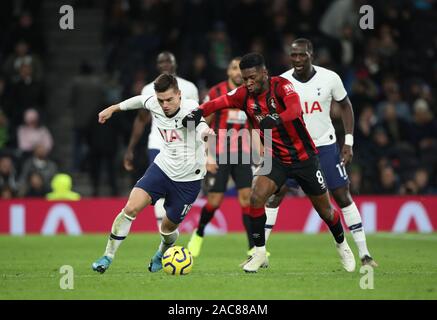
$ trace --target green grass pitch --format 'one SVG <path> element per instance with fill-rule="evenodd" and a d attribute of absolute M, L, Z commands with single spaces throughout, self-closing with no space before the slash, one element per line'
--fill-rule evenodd
<path fill-rule="evenodd" d="M 152 274 L 148 272 L 146 266 L 159 244 L 158 234 L 131 234 L 121 246 L 113 263 L 107 272 L 101 275 L 91 271 L 91 263 L 103 253 L 108 235 L 64 236 L 45 237 L 41 236 L 12 237 L 0 236 L 0 299 L 167 299 L 171 300 L 186 299 L 389 299 L 437 299 L 437 234 L 404 234 L 398 235 L 382 233 L 368 236 L 369 248 L 380 266 L 374 270 L 374 289 L 360 289 L 360 278 L 365 275 L 360 273 L 359 266 L 353 274 L 342 270 L 330 234 L 309 235 L 281 233 L 273 233 L 267 247 L 271 254 L 269 268 L 260 270 L 257 274 L 245 274 L 237 265 L 245 258 L 246 240 L 244 234 L 235 233 L 222 236 L 206 236 L 201 257 L 195 258 L 192 273 L 185 276 L 169 276 L 162 272 Z M 61 277 L 60 268 L 64 265 L 72 265 L 74 273 L 74 290 L 64 290 L 60 288 Z M 178 239 L 177 245 L 185 245 L 190 236 L 185 234 Z M 348 233 L 349 244 L 356 254 L 356 248 Z"/>

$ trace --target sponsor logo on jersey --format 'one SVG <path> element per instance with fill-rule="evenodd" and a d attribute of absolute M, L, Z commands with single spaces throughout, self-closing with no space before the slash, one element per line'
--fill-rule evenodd
<path fill-rule="evenodd" d="M 286 84 L 283 87 L 285 94 L 287 95 L 291 94 L 295 92 L 295 90 L 292 84 L 290 83 Z"/>
<path fill-rule="evenodd" d="M 318 101 L 314 101 L 311 106 L 309 104 L 306 100 L 303 105 L 303 112 L 306 114 L 311 114 L 318 111 L 318 112 L 322 112 L 322 109 L 320 104 Z"/>

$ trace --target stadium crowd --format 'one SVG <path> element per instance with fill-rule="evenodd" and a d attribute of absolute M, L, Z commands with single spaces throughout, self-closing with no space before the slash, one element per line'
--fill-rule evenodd
<path fill-rule="evenodd" d="M 179 75 L 195 83 L 203 100 L 210 87 L 226 78 L 226 68 L 231 58 L 254 50 L 265 55 L 270 75 L 277 75 L 289 69 L 289 47 L 294 39 L 302 37 L 310 39 L 314 43 L 316 60 L 314 64 L 334 70 L 341 76 L 354 108 L 355 116 L 355 130 L 354 159 L 349 171 L 352 194 L 437 194 L 437 20 L 437 0 L 404 0 L 372 1 L 350 0 L 319 1 L 311 0 L 240 0 L 230 1 L 208 0 L 113 0 L 104 2 L 106 15 L 103 41 L 105 49 L 105 73 L 117 81 L 122 88 L 122 99 L 140 94 L 142 88 L 156 77 L 156 55 L 164 49 L 173 52 L 177 58 Z M 22 197 L 41 197 L 50 191 L 50 181 L 57 172 L 57 164 L 50 157 L 50 151 L 57 142 L 50 132 L 50 123 L 46 123 L 45 114 L 47 91 L 44 80 L 45 38 L 36 18 L 40 8 L 39 1 L 2 1 L 0 13 L 0 182 L 1 198 Z M 120 129 L 117 124 L 102 132 L 93 124 L 79 129 L 96 137 L 79 143 L 89 144 L 87 150 L 93 150 L 99 135 L 115 137 L 119 134 L 129 135 L 131 121 L 121 124 L 128 128 Z M 374 14 L 374 29 L 360 29 L 360 8 L 363 4 L 372 6 Z M 339 111 L 334 105 L 332 116 L 341 144 L 342 123 Z M 98 166 L 98 157 L 88 157 L 91 166 Z M 87 5 L 94 6 L 103 5 L 97 1 L 87 1 Z M 90 68 L 85 64 L 81 73 L 90 74 Z M 116 196 L 120 191 L 114 186 L 111 193 Z M 81 165 L 70 170 L 81 170 Z M 113 149 L 106 154 L 114 155 Z"/>

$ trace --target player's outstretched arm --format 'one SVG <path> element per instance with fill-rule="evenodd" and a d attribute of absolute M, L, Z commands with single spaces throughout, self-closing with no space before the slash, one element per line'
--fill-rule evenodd
<path fill-rule="evenodd" d="M 120 106 L 118 103 L 117 105 L 113 105 L 109 107 L 106 108 L 98 114 L 98 122 L 102 124 L 104 123 L 109 119 L 110 119 L 113 113 L 121 111 Z"/>
<path fill-rule="evenodd" d="M 123 164 L 125 169 L 128 171 L 132 171 L 134 168 L 133 164 L 134 154 L 134 150 L 136 146 L 141 138 L 147 124 L 151 121 L 150 112 L 143 110 L 139 110 L 134 122 L 128 146 L 124 156 Z"/>
<path fill-rule="evenodd" d="M 141 96 L 136 96 L 119 103 L 120 104 L 113 105 L 105 109 L 99 113 L 98 118 L 99 123 L 105 123 L 112 115 L 115 112 L 130 110 L 133 110 L 142 108 L 145 102 L 145 97 Z"/>

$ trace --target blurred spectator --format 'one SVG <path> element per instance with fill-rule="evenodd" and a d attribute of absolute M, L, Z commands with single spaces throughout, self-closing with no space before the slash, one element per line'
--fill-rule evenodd
<path fill-rule="evenodd" d="M 414 115 L 410 133 L 411 143 L 415 146 L 420 150 L 425 150 L 436 146 L 437 142 L 437 124 L 427 102 L 422 99 L 418 99 L 414 105 Z"/>
<path fill-rule="evenodd" d="M 44 198 L 49 191 L 50 193 L 50 189 L 45 185 L 43 178 L 40 173 L 36 172 L 32 172 L 29 176 L 26 182 L 26 188 L 24 196 L 27 197 L 33 197 Z"/>
<path fill-rule="evenodd" d="M 118 150 L 118 144 L 121 121 L 119 117 L 112 119 L 103 125 L 99 124 L 94 118 L 88 124 L 87 132 L 86 136 L 89 149 L 89 159 L 90 161 L 89 174 L 92 184 L 92 196 L 100 196 L 100 191 L 102 172 L 106 173 L 106 177 L 111 190 L 111 196 L 118 196 L 117 172 L 115 163 L 116 159 L 114 155 L 116 155 Z M 95 112 L 96 115 L 100 109 L 100 106 Z"/>
<path fill-rule="evenodd" d="M 212 31 L 209 35 L 209 58 L 210 66 L 215 69 L 218 74 L 214 80 L 214 82 L 218 82 L 226 77 L 226 73 L 227 67 L 231 59 L 231 47 L 230 40 L 226 32 L 226 28 L 223 22 L 220 21 L 215 23 Z"/>
<path fill-rule="evenodd" d="M 423 194 L 421 195 L 427 194 L 431 194 L 432 190 L 429 183 L 429 179 L 430 173 L 427 169 L 423 168 L 420 168 L 415 171 L 414 177 L 414 181 L 417 187 L 417 194 Z"/>
<path fill-rule="evenodd" d="M 403 141 L 407 141 L 409 136 L 409 123 L 404 120 L 397 115 L 395 105 L 389 102 L 385 107 L 384 113 L 383 117 L 379 123 L 383 127 L 389 138 L 391 142 L 396 143 L 400 143 Z"/>
<path fill-rule="evenodd" d="M 397 116 L 407 121 L 411 120 L 411 112 L 409 107 L 407 103 L 403 101 L 401 95 L 399 85 L 396 80 L 392 77 L 386 77 L 383 81 L 383 89 L 385 97 L 385 100 L 381 101 L 377 106 L 377 113 L 378 119 L 382 119 L 384 116 L 385 110 L 390 103 L 395 106 Z"/>
<path fill-rule="evenodd" d="M 40 81 L 43 76 L 43 68 L 42 63 L 40 59 L 37 55 L 31 53 L 29 49 L 29 45 L 24 41 L 19 41 L 15 46 L 15 50 L 13 54 L 9 56 L 5 63 L 3 67 L 4 72 L 8 79 L 13 79 L 18 77 L 22 65 L 29 65 L 32 67 L 33 75 L 36 81 Z"/>
<path fill-rule="evenodd" d="M 12 28 L 10 38 L 14 40 L 19 40 L 27 42 L 35 52 L 41 54 L 45 54 L 45 45 L 44 38 L 41 31 L 40 26 L 36 24 L 33 18 L 32 12 L 24 11 L 20 16 L 16 25 Z M 31 1 L 34 2 L 39 2 L 37 1 Z"/>
<path fill-rule="evenodd" d="M 8 185 L 4 185 L 6 186 L 0 187 L 0 199 L 9 200 L 7 199 L 12 199 L 15 197 L 15 193 L 13 189 Z"/>
<path fill-rule="evenodd" d="M 390 194 L 398 194 L 400 190 L 400 184 L 399 179 L 396 174 L 394 170 L 391 166 L 383 166 L 380 171 L 379 174 L 379 180 L 376 186 L 375 185 L 375 190 L 377 194 L 385 195 Z"/>
<path fill-rule="evenodd" d="M 8 120 L 6 116 L 0 108 L 0 150 L 4 148 L 8 145 L 9 139 L 9 131 Z"/>
<path fill-rule="evenodd" d="M 33 152 L 38 145 L 42 145 L 47 153 L 50 152 L 53 146 L 53 139 L 51 134 L 49 130 L 44 126 L 40 124 L 39 113 L 34 109 L 28 109 L 24 114 L 24 124 L 19 127 L 17 133 L 18 143 L 18 147 L 21 152 L 26 156 Z"/>
<path fill-rule="evenodd" d="M 13 196 L 17 192 L 18 188 L 18 183 L 17 181 L 15 169 L 11 157 L 6 155 L 2 155 L 4 156 L 0 156 L 0 189 L 2 190 L 6 188 L 10 189 Z"/>
<path fill-rule="evenodd" d="M 80 171 L 84 159 L 87 152 L 85 142 L 87 125 L 92 120 L 98 121 L 97 120 L 96 108 L 103 106 L 105 103 L 105 93 L 102 81 L 97 75 L 95 75 L 93 67 L 86 62 L 83 62 L 80 67 L 79 75 L 74 78 L 71 89 L 70 106 L 72 110 L 74 142 L 73 145 L 73 171 Z"/>
<path fill-rule="evenodd" d="M 33 173 L 37 173 L 41 176 L 44 188 L 49 189 L 50 182 L 53 177 L 57 172 L 57 166 L 52 160 L 48 159 L 48 152 L 44 145 L 40 144 L 35 147 L 33 152 L 33 156 L 24 162 L 19 181 L 20 189 L 20 195 L 24 195 L 26 192 L 27 183 L 30 177 Z"/>
<path fill-rule="evenodd" d="M 325 34 L 337 39 L 341 39 L 342 35 L 342 30 L 345 25 L 348 25 L 352 27 L 353 34 L 354 38 L 359 39 L 362 37 L 362 32 L 359 26 L 359 9 L 362 4 L 365 4 L 365 2 L 360 0 L 334 0 L 331 4 L 321 19 L 320 28 Z"/>
<path fill-rule="evenodd" d="M 46 199 L 50 201 L 65 200 L 76 201 L 80 200 L 81 197 L 79 193 L 72 191 L 72 178 L 67 174 L 62 173 L 58 173 L 52 178 L 51 185 L 52 191 L 46 195 Z"/>
<path fill-rule="evenodd" d="M 7 88 L 7 101 L 5 104 L 6 109 L 5 110 L 11 122 L 12 129 L 16 128 L 21 123 L 24 111 L 29 108 L 37 108 L 44 109 L 45 98 L 44 89 L 42 83 L 34 79 L 32 65 L 28 64 L 21 64 L 19 71 L 19 76 Z"/>

